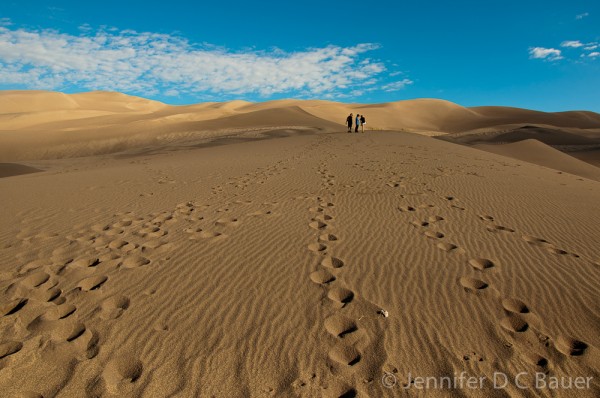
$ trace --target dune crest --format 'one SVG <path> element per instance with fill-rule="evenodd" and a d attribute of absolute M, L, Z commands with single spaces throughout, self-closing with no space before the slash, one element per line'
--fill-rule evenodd
<path fill-rule="evenodd" d="M 73 94 L 39 91 L 3 91 L 0 95 L 0 162 L 34 161 L 111 154 L 153 153 L 159 151 L 171 151 L 182 148 L 311 132 L 332 133 L 344 131 L 345 118 L 349 113 L 366 115 L 368 131 L 392 130 L 437 137 L 452 142 L 473 146 L 507 156 L 568 172 L 582 172 L 581 176 L 596 179 L 594 169 L 558 154 L 552 162 L 543 146 L 534 149 L 547 155 L 523 157 L 524 152 L 513 146 L 489 148 L 490 144 L 509 144 L 529 139 L 537 140 L 594 165 L 600 164 L 600 115 L 583 111 L 548 113 L 508 107 L 481 107 L 467 108 L 441 99 L 417 99 L 378 104 L 348 104 L 330 101 L 285 99 L 256 103 L 241 100 L 175 106 L 114 92 L 93 92 Z"/>

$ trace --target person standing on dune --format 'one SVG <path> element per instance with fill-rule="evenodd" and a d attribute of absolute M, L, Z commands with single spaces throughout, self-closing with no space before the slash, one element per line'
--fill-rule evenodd
<path fill-rule="evenodd" d="M 358 131 L 360 124 L 360 115 L 358 114 L 356 115 L 355 128 L 355 133 L 358 133 Z"/>
<path fill-rule="evenodd" d="M 360 117 L 361 132 L 364 133 L 364 125 L 366 124 L 366 120 L 364 114 Z"/>
<path fill-rule="evenodd" d="M 353 115 L 352 113 L 347 117 L 346 121 L 348 128 L 348 133 L 351 133 L 352 131 Z"/>

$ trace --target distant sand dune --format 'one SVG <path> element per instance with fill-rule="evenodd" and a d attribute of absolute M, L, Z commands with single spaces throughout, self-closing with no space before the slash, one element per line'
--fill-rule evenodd
<path fill-rule="evenodd" d="M 600 181 L 600 168 L 568 155 L 549 146 L 535 139 L 529 139 L 521 141 L 502 145 L 489 145 L 481 144 L 475 145 L 476 148 L 517 159 L 573 174 L 594 180 Z"/>
<path fill-rule="evenodd" d="M 0 94 L 0 155 L 0 161 L 32 160 L 84 156 L 119 151 L 153 145 L 162 140 L 173 140 L 175 136 L 181 136 L 188 140 L 193 136 L 200 140 L 231 134 L 232 129 L 267 127 L 302 126 L 330 132 L 343 131 L 346 116 L 351 112 L 366 114 L 367 128 L 373 130 L 401 130 L 425 135 L 458 134 L 485 128 L 486 135 L 514 125 L 514 131 L 496 135 L 498 140 L 514 141 L 516 135 L 545 141 L 541 136 L 549 136 L 540 129 L 555 130 L 553 136 L 570 134 L 581 137 L 580 142 L 597 140 L 600 134 L 600 115 L 584 111 L 549 113 L 502 107 L 487 107 L 465 108 L 451 102 L 434 99 L 420 99 L 381 104 L 347 104 L 317 100 L 282 100 L 257 103 L 238 101 L 180 106 L 171 106 L 137 97 L 108 92 L 93 92 L 69 95 L 55 92 L 33 91 L 5 91 Z M 476 135 L 456 137 L 456 142 L 467 143 Z M 594 137 L 585 137 L 585 132 L 596 128 Z"/>

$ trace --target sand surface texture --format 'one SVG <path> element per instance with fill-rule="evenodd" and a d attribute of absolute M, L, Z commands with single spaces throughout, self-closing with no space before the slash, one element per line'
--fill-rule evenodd
<path fill-rule="evenodd" d="M 425 101 L 421 131 L 444 133 L 443 117 L 448 119 L 450 134 L 491 135 L 477 130 L 489 109 L 469 109 L 427 99 L 370 108 L 388 117 L 380 126 L 402 130 L 347 134 L 341 124 L 353 106 L 338 104 L 257 104 L 242 103 L 206 104 L 177 108 L 109 93 L 68 96 L 56 93 L 32 93 L 52 100 L 18 100 L 27 93 L 13 93 L 0 98 L 2 160 L 13 173 L 0 180 L 0 386 L 1 396 L 86 397 L 394 397 L 398 396 L 471 397 L 597 397 L 600 393 L 600 207 L 600 186 L 596 169 L 534 138 L 500 144 L 471 140 L 463 145 L 411 132 L 407 116 L 395 122 L 393 110 Z M 504 125 L 493 134 L 536 122 L 595 140 L 599 115 L 589 113 L 541 114 L 530 120 L 520 110 L 510 124 L 500 111 L 492 122 Z M 533 383 L 536 372 L 553 377 L 594 377 L 586 389 L 520 389 L 513 383 L 495 390 L 491 382 L 496 371 L 511 379 L 525 371 L 524 383 Z M 481 388 L 416 390 L 409 377 L 451 377 L 464 371 L 469 376 L 487 378 Z M 471 146 L 517 145 L 508 152 L 539 153 L 544 165 L 477 149 Z M 13 171 L 19 163 L 44 171 L 25 174 Z M 335 118 L 324 119 L 323 108 L 340 108 Z M 479 122 L 457 129 L 474 111 Z"/>

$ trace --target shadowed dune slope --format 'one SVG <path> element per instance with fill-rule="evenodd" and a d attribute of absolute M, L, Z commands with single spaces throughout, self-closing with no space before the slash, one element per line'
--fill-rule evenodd
<path fill-rule="evenodd" d="M 575 158 L 534 139 L 528 139 L 522 141 L 500 145 L 493 145 L 481 144 L 475 145 L 475 148 L 517 159 L 580 176 L 594 180 L 600 181 L 600 168 L 594 166 L 581 160 Z"/>

